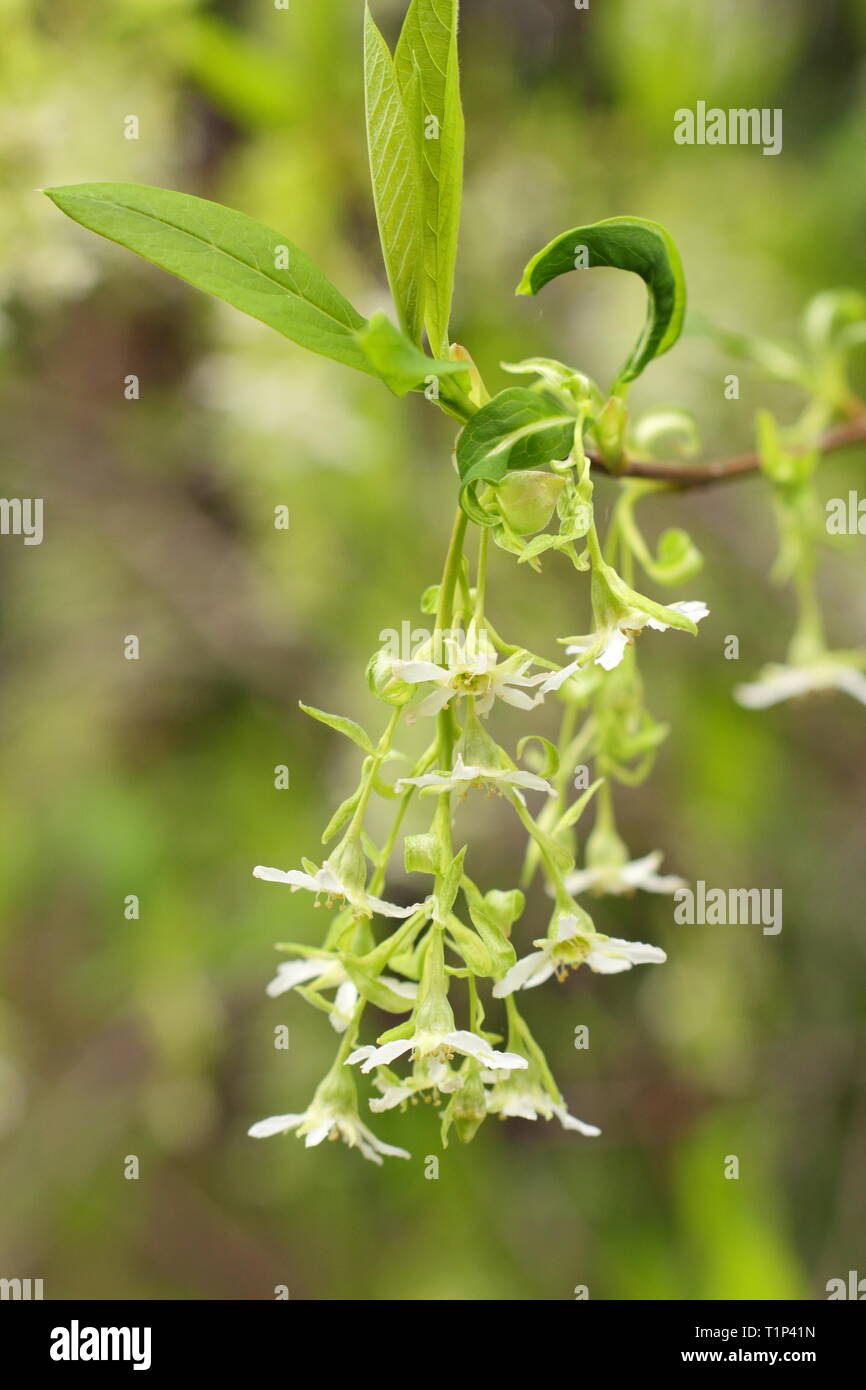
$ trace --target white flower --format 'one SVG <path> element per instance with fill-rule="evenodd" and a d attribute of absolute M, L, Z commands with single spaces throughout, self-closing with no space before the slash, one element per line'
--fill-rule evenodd
<path fill-rule="evenodd" d="M 417 1058 L 449 1059 L 455 1052 L 473 1058 L 489 1070 L 508 1070 L 528 1067 L 527 1059 L 514 1053 L 496 1051 L 480 1036 L 467 1030 L 455 1029 L 447 1032 L 430 1029 L 416 1032 L 409 1038 L 392 1040 L 379 1047 L 368 1045 L 357 1049 L 347 1057 L 347 1065 L 362 1062 L 361 1071 L 367 1073 L 379 1066 L 387 1066 L 397 1058 L 410 1052 Z"/>
<path fill-rule="evenodd" d="M 733 693 L 738 703 L 748 709 L 762 709 L 783 701 L 809 693 L 837 689 L 850 695 L 866 706 L 866 674 L 846 662 L 830 656 L 826 660 L 803 666 L 772 664 L 763 669 L 756 681 L 736 686 Z"/>
<path fill-rule="evenodd" d="M 280 962 L 275 976 L 265 988 L 269 997 L 275 998 L 289 991 L 299 985 L 315 981 L 317 989 L 339 988 L 348 978 L 339 958 L 333 955 L 323 953 L 322 955 L 312 954 L 295 960 Z"/>
<path fill-rule="evenodd" d="M 578 895 L 588 889 L 597 894 L 611 894 L 618 895 L 630 893 L 637 889 L 658 893 L 673 893 L 687 886 L 686 881 L 677 875 L 660 875 L 656 872 L 663 857 L 661 851 L 654 851 L 642 858 L 618 865 L 601 865 L 585 868 L 572 873 L 565 881 L 565 886 L 570 893 Z"/>
<path fill-rule="evenodd" d="M 381 1165 L 382 1155 L 409 1158 L 410 1154 L 406 1150 L 386 1144 L 379 1140 L 361 1120 L 354 1105 L 339 1098 L 332 1100 L 314 1098 L 309 1108 L 303 1113 L 272 1116 L 253 1124 L 248 1131 L 249 1137 L 262 1138 L 292 1131 L 305 1138 L 306 1147 L 317 1146 L 327 1137 L 340 1138 L 350 1147 L 358 1147 L 364 1158 Z"/>
<path fill-rule="evenodd" d="M 415 1065 L 413 1075 L 403 1080 L 395 1079 L 393 1073 L 383 1070 L 373 1080 L 382 1095 L 369 1100 L 370 1109 L 376 1113 L 381 1113 L 402 1105 L 411 1100 L 419 1093 L 432 1088 L 442 1095 L 451 1093 L 462 1087 L 463 1081 L 459 1073 L 453 1071 L 445 1060 L 434 1058 L 420 1059 Z"/>
<path fill-rule="evenodd" d="M 477 714 L 487 714 L 496 698 L 523 710 L 534 708 L 541 700 L 541 696 L 530 697 L 525 690 L 539 685 L 546 679 L 544 674 L 527 675 L 533 659 L 520 650 L 501 662 L 486 633 L 479 634 L 471 623 L 465 635 L 446 638 L 447 666 L 428 660 L 393 661 L 391 668 L 396 677 L 409 685 L 431 684 L 436 688 L 417 706 L 417 714 L 435 715 L 448 706 L 453 699 L 465 695 L 475 696 Z"/>
<path fill-rule="evenodd" d="M 498 1114 L 504 1118 L 523 1118 L 529 1120 L 557 1118 L 564 1129 L 578 1132 L 588 1137 L 598 1137 L 601 1133 L 600 1129 L 569 1114 L 563 1101 L 555 1101 L 540 1084 L 522 1076 L 514 1076 L 498 1083 L 487 1093 L 487 1113 Z"/>
<path fill-rule="evenodd" d="M 555 936 L 537 940 L 534 944 L 540 948 L 517 961 L 493 987 L 493 997 L 502 998 L 517 990 L 537 987 L 555 974 L 560 979 L 564 978 L 568 968 L 576 968 L 585 962 L 595 973 L 612 974 L 631 969 L 633 965 L 643 963 L 662 963 L 668 958 L 661 949 L 648 944 L 607 937 L 599 933 L 587 935 L 580 930 L 577 917 L 563 912 L 558 919 Z"/>
<path fill-rule="evenodd" d="M 605 670 L 611 670 L 622 662 L 626 648 L 645 626 L 661 632 L 668 630 L 671 625 L 641 609 L 632 607 L 620 615 L 615 623 L 593 634 L 573 639 L 566 647 L 567 654 L 576 656 L 576 660 L 548 677 L 540 689 L 542 696 L 557 690 L 584 665 L 589 657 Z M 666 606 L 673 612 L 678 613 L 695 624 L 710 614 L 707 605 L 701 601 L 679 601 Z"/>
<path fill-rule="evenodd" d="M 400 779 L 395 783 L 397 791 L 413 785 L 423 791 L 427 790 L 440 792 L 473 785 L 491 787 L 495 789 L 503 786 L 543 791 L 552 794 L 554 789 L 547 780 L 533 773 L 516 769 L 483 767 L 479 765 L 466 766 L 461 754 L 457 753 L 453 770 L 432 772 L 418 777 Z"/>
<path fill-rule="evenodd" d="M 329 906 L 333 900 L 347 900 L 360 911 L 395 918 L 407 918 L 424 905 L 417 903 L 404 907 L 389 903 L 341 880 L 327 859 L 314 874 L 296 870 L 287 871 L 263 866 L 255 866 L 253 876 L 263 880 L 289 884 L 294 892 L 302 888 L 317 894 L 325 894 Z"/>
<path fill-rule="evenodd" d="M 333 988 L 337 991 L 333 1009 L 329 1015 L 330 1022 L 337 1032 L 344 1032 L 350 1023 L 359 997 L 357 989 L 348 976 L 339 958 L 331 953 L 321 952 L 302 956 L 299 960 L 280 962 L 275 976 L 265 989 L 269 997 L 277 997 L 302 984 L 311 983 L 318 992 Z M 417 995 L 418 983 L 383 974 L 377 979 L 392 991 L 406 999 L 408 1009 Z"/>

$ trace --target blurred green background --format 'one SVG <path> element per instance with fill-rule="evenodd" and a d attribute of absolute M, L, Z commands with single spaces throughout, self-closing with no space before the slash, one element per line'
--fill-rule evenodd
<path fill-rule="evenodd" d="M 277 939 L 321 939 L 310 897 L 252 881 L 251 866 L 320 858 L 319 830 L 353 781 L 353 749 L 299 712 L 298 698 L 380 725 L 362 670 L 382 630 L 416 618 L 419 593 L 437 578 L 454 503 L 453 430 L 420 399 L 399 403 L 378 384 L 301 350 L 64 220 L 35 188 L 92 179 L 162 183 L 241 207 L 307 248 L 364 313 L 387 302 L 371 207 L 363 125 L 360 0 L 267 0 L 3 1 L 0 240 L 4 495 L 45 498 L 45 544 L 0 539 L 0 732 L 3 774 L 0 795 L 0 1276 L 43 1277 L 46 1297 L 266 1299 L 283 1283 L 295 1299 L 571 1299 L 576 1284 L 605 1299 L 824 1298 L 826 1280 L 866 1269 L 863 865 L 864 711 L 840 694 L 755 715 L 734 705 L 730 687 L 785 651 L 792 605 L 766 581 L 775 546 L 770 499 L 754 479 L 654 505 L 656 520 L 689 528 L 706 554 L 706 571 L 680 596 L 706 598 L 713 612 L 697 639 L 648 637 L 641 649 L 652 710 L 675 727 L 651 781 L 618 801 L 632 853 L 664 848 L 667 869 L 712 884 L 784 888 L 784 929 L 675 927 L 668 899 L 597 903 L 600 929 L 665 945 L 670 963 L 609 980 L 582 973 L 526 996 L 526 1015 L 552 1059 L 571 1110 L 605 1130 L 591 1142 L 549 1125 L 490 1121 L 467 1150 L 452 1140 L 436 1182 L 424 1179 L 424 1155 L 439 1154 L 437 1115 L 426 1106 L 376 1119 L 376 1133 L 414 1153 L 379 1170 L 337 1144 L 307 1152 L 294 1138 L 250 1142 L 244 1130 L 261 1115 L 303 1109 L 334 1048 L 328 1023 L 297 998 L 265 999 Z M 606 0 L 581 13 L 567 0 L 467 0 L 461 45 L 468 130 L 466 197 L 453 331 L 500 389 L 498 362 L 541 351 L 609 380 L 644 313 L 637 279 L 602 273 L 524 301 L 512 295 L 525 259 L 564 227 L 626 212 L 663 221 L 682 248 L 692 306 L 736 329 L 786 336 L 814 291 L 864 281 L 866 10 L 858 1 Z M 709 455 L 748 449 L 757 404 L 792 418 L 799 402 L 696 339 L 686 339 L 636 386 L 635 404 L 683 403 L 697 412 Z M 556 634 L 585 630 L 586 585 L 564 560 L 537 576 L 494 551 L 491 616 L 501 630 L 552 655 Z M 784 153 L 674 145 L 673 110 L 695 103 L 784 108 Z M 827 555 L 821 580 L 834 646 L 861 644 L 866 623 L 862 538 Z M 520 843 L 516 822 L 479 800 L 474 867 L 483 887 L 510 886 Z M 843 495 L 862 480 L 863 451 L 832 456 L 820 476 L 825 496 Z M 547 903 L 534 897 L 519 930 L 524 943 L 545 928 Z M 374 14 L 393 38 L 404 0 L 376 0 Z M 724 400 L 723 377 L 740 372 L 740 401 Z M 722 659 L 727 634 L 740 636 L 740 662 Z M 140 637 L 140 661 L 122 659 L 126 634 Z M 291 790 L 273 788 L 275 765 L 290 766 Z M 573 1050 L 576 1025 L 590 1026 L 590 1050 Z M 277 505 L 291 508 L 290 532 L 272 526 Z M 129 373 L 140 377 L 141 400 L 123 399 Z M 291 1029 L 287 1053 L 272 1046 L 278 1023 Z M 140 1180 L 123 1179 L 128 1154 L 140 1156 Z M 126 895 L 140 896 L 140 920 L 124 918 Z M 740 1157 L 740 1181 L 723 1178 L 729 1154 Z M 127 115 L 139 116 L 140 139 L 123 138 Z M 392 894 L 416 892 L 395 867 Z M 553 707 L 535 725 L 552 732 Z"/>

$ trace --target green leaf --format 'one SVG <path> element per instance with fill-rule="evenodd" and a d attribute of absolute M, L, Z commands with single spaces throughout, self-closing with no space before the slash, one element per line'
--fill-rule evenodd
<path fill-rule="evenodd" d="M 308 257 L 277 232 L 240 213 L 203 199 L 175 191 L 127 183 L 90 183 L 44 190 L 49 198 L 68 216 L 85 227 L 141 255 L 145 259 L 261 321 L 299 345 L 367 373 L 372 370 L 356 339 L 356 332 L 366 322 Z"/>
<path fill-rule="evenodd" d="M 460 96 L 457 38 L 458 0 L 412 0 L 395 53 L 395 68 L 420 155 L 424 209 L 424 257 L 427 280 L 425 294 L 425 323 L 433 353 L 443 354 L 448 345 L 448 331 L 460 219 L 465 131 Z"/>
<path fill-rule="evenodd" d="M 555 239 L 529 262 L 518 290 L 518 294 L 535 294 L 554 278 L 575 269 L 600 266 L 618 268 L 634 272 L 644 280 L 648 294 L 648 315 L 641 336 L 618 375 L 615 387 L 633 381 L 654 358 L 668 351 L 681 335 L 685 306 L 685 286 L 679 253 L 669 233 L 657 223 L 641 218 L 617 217 L 571 230 Z M 586 261 L 582 259 L 582 248 L 586 248 Z"/>
<path fill-rule="evenodd" d="M 465 389 L 469 388 L 469 376 L 464 362 L 439 360 L 426 356 L 383 312 L 377 312 L 358 333 L 358 340 L 371 368 L 397 396 L 404 396 L 410 391 L 424 388 L 431 378 L 463 375 Z"/>
<path fill-rule="evenodd" d="M 472 417 L 463 430 L 457 444 L 457 460 L 461 483 L 461 505 L 470 517 L 481 525 L 494 525 L 499 518 L 487 514 L 477 502 L 476 488 L 479 483 L 495 484 L 502 481 L 509 469 L 526 469 L 567 457 L 573 445 L 575 417 L 549 396 L 523 387 L 513 387 L 502 391 Z"/>
<path fill-rule="evenodd" d="M 425 275 L 424 250 L 424 212 L 420 152 L 416 131 L 411 128 L 389 48 L 372 19 L 369 9 L 365 7 L 365 93 L 368 148 L 375 206 L 382 249 L 392 294 L 405 330 L 413 342 L 420 342 L 424 315 Z"/>
<path fill-rule="evenodd" d="M 299 702 L 300 708 L 314 719 L 341 733 L 347 737 L 368 754 L 375 755 L 375 749 L 371 739 L 359 724 L 348 718 L 327 713 Z"/>

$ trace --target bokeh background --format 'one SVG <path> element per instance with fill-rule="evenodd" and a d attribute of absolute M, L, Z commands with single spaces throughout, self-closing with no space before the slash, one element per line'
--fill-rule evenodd
<path fill-rule="evenodd" d="M 468 1150 L 453 1140 L 436 1181 L 424 1180 L 424 1155 L 439 1154 L 437 1115 L 427 1106 L 378 1119 L 377 1132 L 415 1155 L 378 1170 L 338 1144 L 307 1153 L 292 1137 L 253 1144 L 244 1131 L 259 1116 L 304 1107 L 334 1048 L 328 1022 L 297 998 L 265 999 L 275 940 L 321 938 L 311 899 L 251 880 L 251 866 L 319 857 L 319 830 L 354 780 L 353 749 L 299 712 L 299 699 L 379 725 L 362 669 L 382 630 L 418 617 L 418 595 L 437 578 L 454 501 L 450 424 L 419 399 L 399 403 L 377 384 L 303 351 L 67 222 L 35 188 L 98 178 L 163 183 L 240 207 L 306 247 L 363 312 L 387 302 L 370 201 L 363 127 L 360 0 L 265 0 L 4 1 L 0 134 L 3 495 L 45 498 L 45 543 L 0 539 L 0 866 L 0 1276 L 43 1277 L 46 1297 L 268 1299 L 281 1283 L 298 1299 L 568 1300 L 579 1283 L 602 1299 L 823 1298 L 827 1279 L 866 1269 L 863 861 L 864 711 L 841 694 L 754 714 L 734 705 L 730 687 L 785 651 L 792 605 L 767 579 L 775 545 L 769 496 L 756 479 L 656 504 L 655 522 L 690 528 L 707 559 L 690 591 L 713 608 L 697 640 L 649 638 L 641 649 L 652 710 L 674 728 L 651 781 L 618 801 L 632 852 L 665 848 L 667 869 L 718 885 L 782 887 L 785 929 L 774 938 L 753 927 L 675 927 L 667 899 L 598 904 L 600 928 L 666 946 L 670 963 L 611 980 L 579 974 L 526 997 L 528 1019 L 547 1048 L 572 1109 L 605 1130 L 591 1143 L 551 1125 L 489 1122 Z M 603 0 L 581 13 L 567 0 L 467 0 L 462 23 L 468 178 L 453 330 L 500 388 L 499 360 L 547 352 L 608 380 L 643 317 L 643 286 L 607 272 L 518 301 L 512 293 L 526 258 L 564 227 L 626 212 L 662 220 L 682 248 L 692 305 L 730 328 L 786 337 L 812 292 L 864 281 L 866 12 L 859 1 Z M 709 456 L 748 448 L 757 404 L 792 419 L 798 400 L 691 338 L 645 374 L 635 404 L 682 403 L 697 412 Z M 499 628 L 550 653 L 557 633 L 584 630 L 586 587 L 564 560 L 535 576 L 495 551 L 492 615 Z M 696 102 L 784 108 L 784 152 L 675 146 L 672 111 Z M 835 645 L 864 641 L 863 539 L 827 551 L 821 585 Z M 510 885 L 519 842 L 515 824 L 480 800 L 474 818 L 475 870 L 484 887 Z M 852 450 L 826 461 L 821 490 L 834 497 L 861 483 L 865 453 Z M 520 930 L 524 942 L 544 928 L 547 904 L 534 897 Z M 393 37 L 403 0 L 376 0 L 375 15 Z M 740 401 L 724 400 L 723 376 L 740 371 Z M 726 635 L 740 636 L 740 662 L 722 659 Z M 140 637 L 141 660 L 123 660 L 125 635 Z M 141 400 L 123 399 L 127 374 L 140 376 Z M 289 533 L 272 526 L 278 504 L 291 508 Z M 289 765 L 291 789 L 274 789 L 275 765 Z M 571 1044 L 578 1023 L 590 1025 L 590 1050 Z M 289 1025 L 290 1050 L 273 1048 L 276 1025 Z M 126 895 L 140 896 L 140 920 L 124 918 Z M 740 1157 L 740 1181 L 722 1176 L 729 1154 Z M 122 1176 L 129 1154 L 141 1158 L 139 1181 Z M 140 139 L 123 138 L 128 114 L 140 117 Z M 395 868 L 393 894 L 415 892 Z"/>

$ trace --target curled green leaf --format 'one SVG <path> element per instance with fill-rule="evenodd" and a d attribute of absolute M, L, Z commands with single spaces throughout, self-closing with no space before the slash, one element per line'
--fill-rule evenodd
<path fill-rule="evenodd" d="M 486 512 L 478 503 L 476 489 L 480 483 L 496 484 L 502 481 L 510 470 L 524 470 L 568 457 L 573 444 L 576 417 L 550 396 L 520 387 L 513 387 L 501 392 L 472 416 L 458 439 L 456 455 L 461 484 L 460 502 L 463 509 L 478 524 L 488 526 L 496 524 L 498 518 Z"/>
<path fill-rule="evenodd" d="M 535 294 L 552 280 L 567 272 L 600 266 L 623 269 L 638 274 L 647 286 L 648 310 L 645 326 L 634 348 L 617 376 L 614 390 L 636 378 L 653 359 L 668 351 L 681 335 L 685 308 L 685 285 L 679 253 L 669 233 L 658 223 L 642 218 L 616 217 L 570 230 L 553 240 L 528 263 L 517 292 L 521 294 Z"/>

